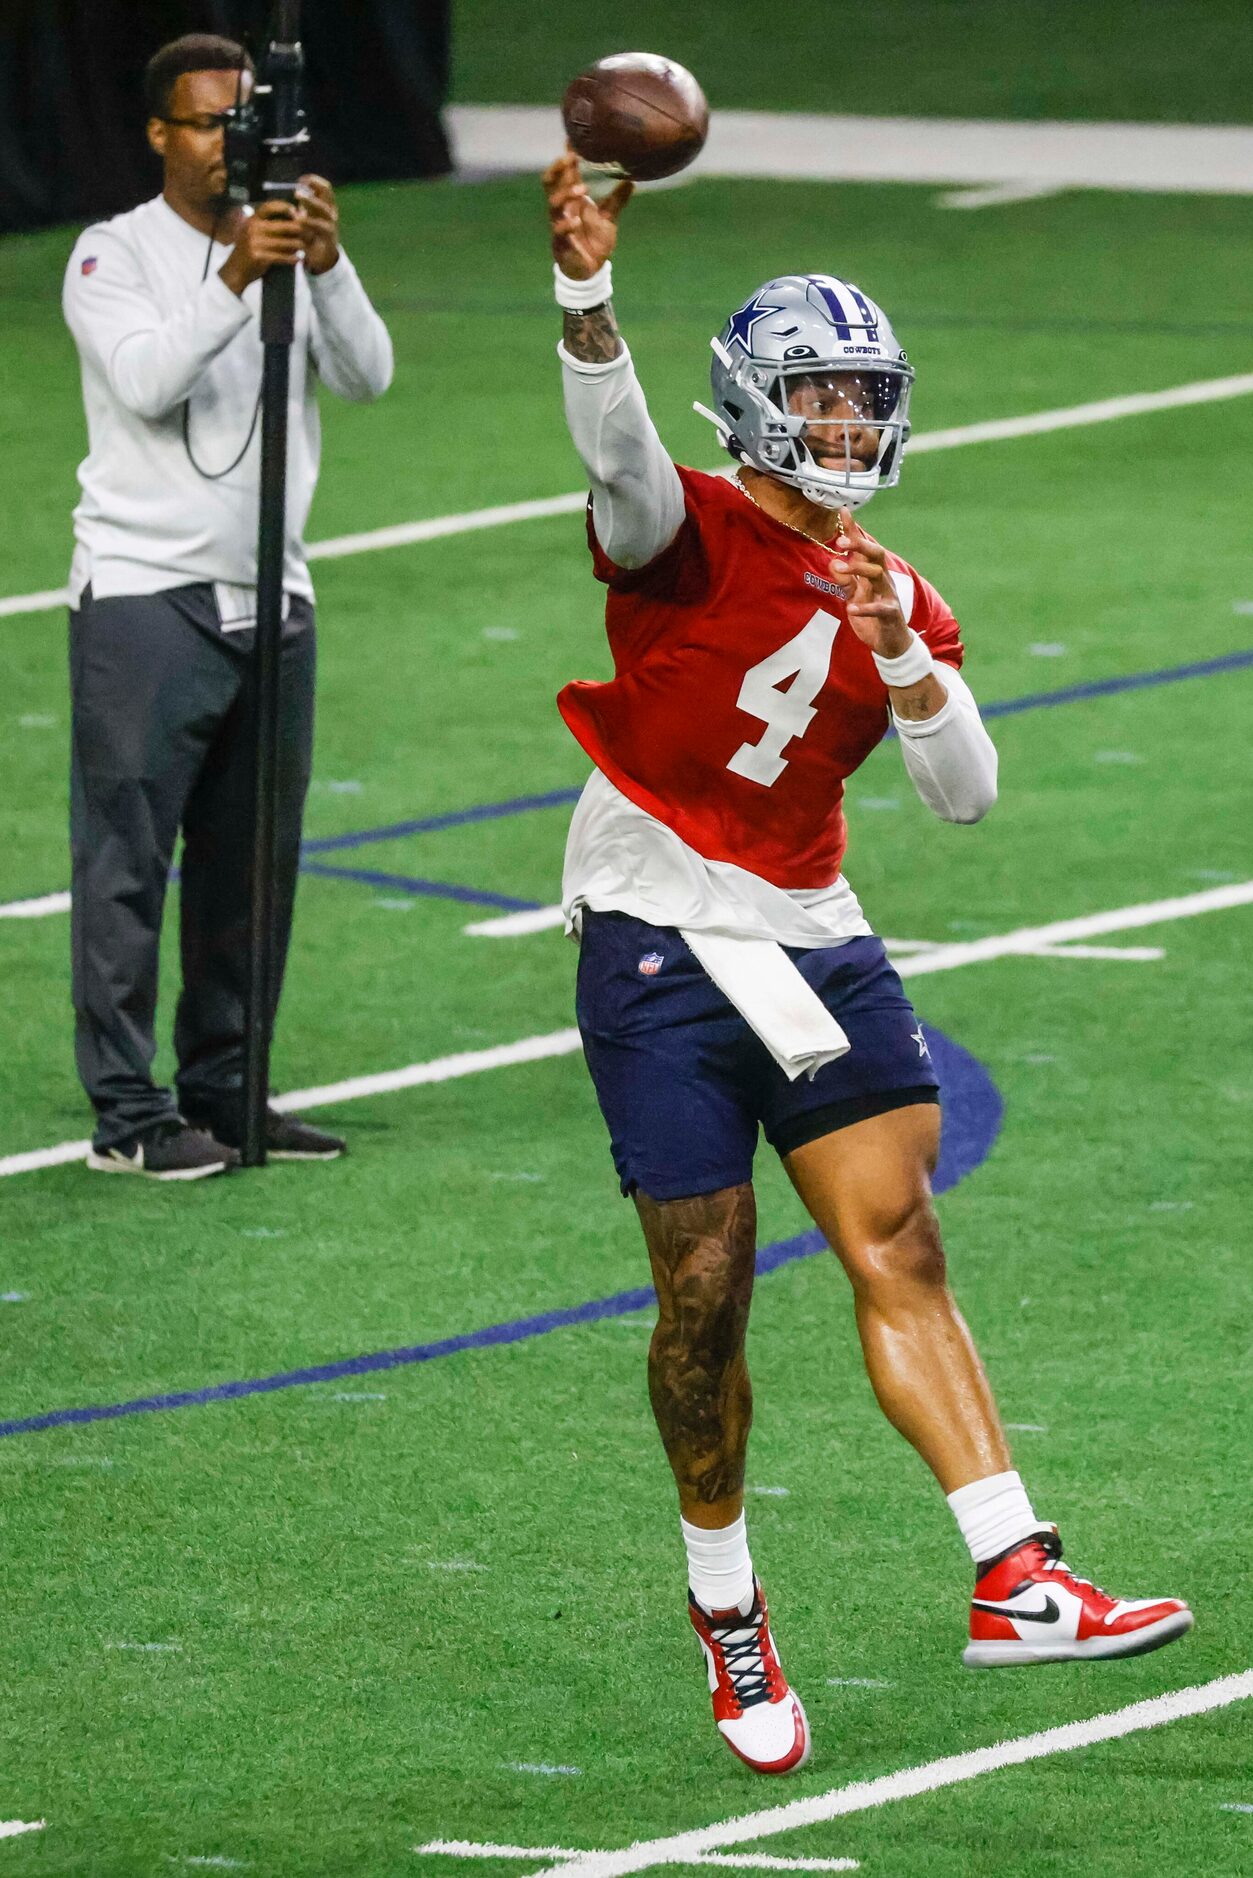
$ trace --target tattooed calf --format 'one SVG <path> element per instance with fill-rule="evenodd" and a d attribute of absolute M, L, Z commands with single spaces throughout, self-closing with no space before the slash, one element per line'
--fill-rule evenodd
<path fill-rule="evenodd" d="M 739 1494 L 743 1487 L 746 1450 L 752 1414 L 751 1389 L 744 1348 L 755 1263 L 756 1218 L 753 1188 L 747 1184 L 706 1196 L 660 1203 L 638 1193 L 636 1199 L 647 1242 L 659 1304 L 659 1317 L 649 1352 L 649 1391 L 654 1413 L 684 1504 L 709 1505 Z"/>

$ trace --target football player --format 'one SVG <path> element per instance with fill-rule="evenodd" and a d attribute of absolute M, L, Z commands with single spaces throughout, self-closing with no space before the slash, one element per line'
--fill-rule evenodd
<path fill-rule="evenodd" d="M 647 1368 L 652 1406 L 678 1489 L 692 1622 L 704 1652 L 717 1727 L 730 1748 L 758 1772 L 787 1773 L 809 1757 L 809 1724 L 781 1666 L 747 1540 L 742 1502 L 752 1399 L 744 1346 L 757 1247 L 752 1169 L 759 1125 L 849 1276 L 867 1370 L 881 1408 L 936 1475 L 975 1563 L 967 1663 L 978 1667 L 1121 1656 L 1151 1650 L 1185 1633 L 1193 1616 L 1177 1599 L 1116 1600 L 1068 1569 L 1055 1528 L 1038 1518 L 1012 1461 L 984 1369 L 950 1291 L 929 1185 L 941 1137 L 938 1090 L 924 1031 L 844 875 L 843 785 L 894 724 L 907 773 L 925 804 L 946 821 L 976 823 L 996 800 L 996 755 L 964 679 L 958 623 L 938 591 L 862 529 L 854 511 L 900 476 L 913 373 L 884 313 L 857 285 L 825 274 L 771 279 L 730 318 L 713 344 L 711 421 L 738 468 L 729 478 L 676 467 L 658 437 L 613 314 L 610 260 L 630 183 L 596 204 L 569 152 L 546 170 L 567 421 L 591 482 L 588 533 L 595 575 L 604 585 L 613 679 L 565 686 L 558 707 L 595 767 L 572 818 L 562 900 L 580 940 L 577 1017 L 623 1192 L 635 1200 L 660 1305 Z"/>

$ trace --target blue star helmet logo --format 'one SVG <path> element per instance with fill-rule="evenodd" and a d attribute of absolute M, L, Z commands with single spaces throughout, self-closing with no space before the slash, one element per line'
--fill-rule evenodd
<path fill-rule="evenodd" d="M 765 297 L 769 289 L 763 287 L 754 294 L 746 304 L 730 317 L 727 343 L 729 347 L 737 343 L 746 354 L 752 355 L 752 337 L 753 329 L 758 320 L 787 310 L 782 303 L 772 303 Z"/>

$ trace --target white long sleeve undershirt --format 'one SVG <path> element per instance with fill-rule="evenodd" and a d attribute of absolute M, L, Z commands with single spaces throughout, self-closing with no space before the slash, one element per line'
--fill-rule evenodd
<path fill-rule="evenodd" d="M 998 762 L 996 749 L 982 722 L 974 696 L 964 678 L 951 666 L 937 660 L 934 674 L 949 696 L 941 711 L 924 720 L 904 720 L 893 711 L 893 722 L 899 736 L 904 764 L 920 798 L 939 818 L 955 823 L 969 824 L 979 821 L 996 801 Z"/>
<path fill-rule="evenodd" d="M 262 367 L 259 280 L 237 297 L 219 277 L 230 246 L 210 242 L 158 197 L 125 214 L 86 229 L 75 244 L 66 273 L 62 306 L 80 354 L 89 451 L 78 472 L 83 494 L 74 515 L 77 545 L 70 583 L 75 602 L 89 580 L 97 597 L 151 592 L 204 580 L 249 587 L 255 584 L 260 442 L 257 425 L 245 449 L 258 398 Z M 285 589 L 312 595 L 302 536 L 319 468 L 320 430 L 315 386 L 319 380 L 340 397 L 362 401 L 385 391 L 392 374 L 392 344 L 346 253 L 316 278 L 297 270 L 291 363 Z"/>
<path fill-rule="evenodd" d="M 685 512 L 684 491 L 673 462 L 653 424 L 627 347 L 610 362 L 590 364 L 575 360 L 562 343 L 557 350 L 562 363 L 566 414 L 570 433 L 590 480 L 596 536 L 607 556 L 618 566 L 630 570 L 647 564 L 670 544 L 682 524 Z"/>

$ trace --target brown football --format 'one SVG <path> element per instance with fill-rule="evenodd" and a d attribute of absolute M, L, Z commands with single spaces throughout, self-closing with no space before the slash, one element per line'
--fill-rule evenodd
<path fill-rule="evenodd" d="M 630 52 L 605 57 L 581 73 L 568 85 L 562 103 L 562 115 L 569 142 L 578 155 L 593 164 L 616 167 L 636 180 L 647 181 L 672 176 L 688 165 L 702 149 L 708 132 L 709 110 L 703 91 L 691 73 L 672 60 L 648 53 Z"/>

